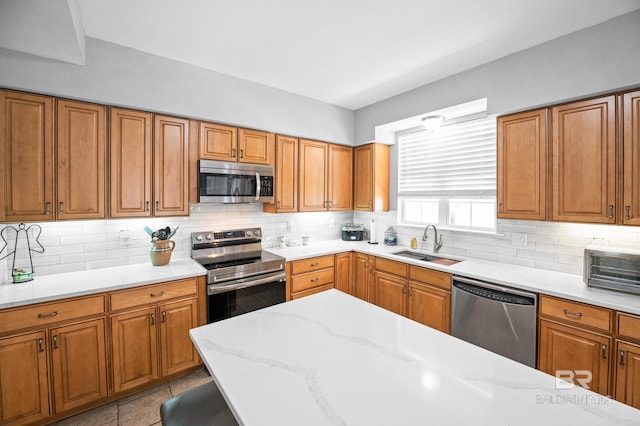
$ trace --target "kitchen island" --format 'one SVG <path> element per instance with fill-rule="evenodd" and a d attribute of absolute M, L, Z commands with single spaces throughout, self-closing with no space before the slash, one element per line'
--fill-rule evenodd
<path fill-rule="evenodd" d="M 637 425 L 640 421 L 640 411 L 581 388 L 558 381 L 553 377 L 457 339 L 335 290 L 324 292 L 194 329 L 190 332 L 192 340 L 239 423 L 246 425 L 463 425 L 618 424 Z"/>

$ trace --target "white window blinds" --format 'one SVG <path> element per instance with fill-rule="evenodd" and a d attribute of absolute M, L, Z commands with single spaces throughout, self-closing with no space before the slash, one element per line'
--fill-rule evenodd
<path fill-rule="evenodd" d="M 480 119 L 445 126 L 433 132 L 423 131 L 398 136 L 399 162 L 399 196 L 496 196 L 496 120 L 494 116 Z"/>

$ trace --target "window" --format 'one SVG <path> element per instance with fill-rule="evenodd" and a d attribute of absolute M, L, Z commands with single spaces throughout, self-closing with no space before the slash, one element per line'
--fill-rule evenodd
<path fill-rule="evenodd" d="M 423 130 L 398 134 L 399 166 L 399 204 L 400 223 L 425 225 L 431 223 L 451 228 L 486 230 L 494 230 L 496 221 L 495 207 L 496 187 L 496 121 L 494 116 L 452 124 L 433 131 Z"/>

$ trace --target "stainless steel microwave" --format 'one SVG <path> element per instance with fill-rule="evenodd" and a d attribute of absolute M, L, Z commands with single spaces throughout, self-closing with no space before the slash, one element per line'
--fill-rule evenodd
<path fill-rule="evenodd" d="M 199 182 L 198 186 L 199 198 L 199 203 L 274 203 L 274 166 L 266 165 L 226 162 L 207 160 L 199 160 Z"/>
<path fill-rule="evenodd" d="M 637 294 L 640 294 L 640 250 L 625 249 L 595 246 L 590 246 L 584 250 L 583 279 L 586 284 L 591 287 L 596 287 L 620 291 Z"/>

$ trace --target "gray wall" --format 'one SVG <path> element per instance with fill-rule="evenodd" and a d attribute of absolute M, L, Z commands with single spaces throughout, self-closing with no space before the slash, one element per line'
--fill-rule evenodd
<path fill-rule="evenodd" d="M 280 90 L 204 69 L 95 39 L 86 38 L 86 66 L 73 65 L 0 48 L 0 87 L 48 94 L 183 116 L 343 144 L 353 145 L 354 113 L 350 110 Z"/>
<path fill-rule="evenodd" d="M 373 140 L 376 126 L 484 97 L 488 98 L 488 114 L 503 114 L 619 89 L 640 85 L 640 9 L 603 23 L 568 35 L 441 80 L 355 111 L 355 139 L 357 144 Z"/>

